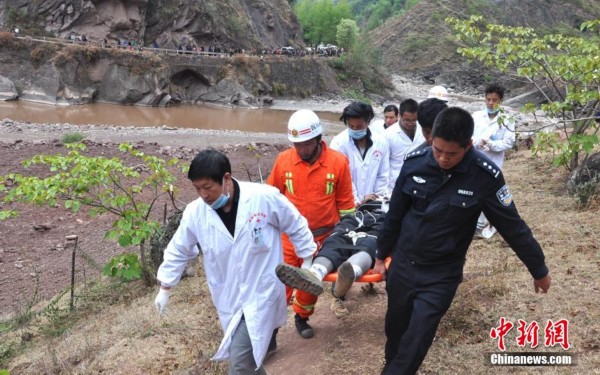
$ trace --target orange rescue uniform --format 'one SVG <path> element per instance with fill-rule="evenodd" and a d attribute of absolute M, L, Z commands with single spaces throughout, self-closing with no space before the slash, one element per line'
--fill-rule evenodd
<path fill-rule="evenodd" d="M 340 217 L 355 212 L 355 207 L 348 159 L 342 154 L 327 147 L 325 142 L 321 141 L 322 152 L 316 162 L 312 165 L 303 161 L 293 147 L 280 153 L 275 162 L 267 183 L 279 189 L 295 206 L 307 220 L 319 249 L 323 240 L 330 235 L 334 227 L 339 222 Z M 304 318 L 313 314 L 317 296 L 298 290 L 294 299 L 293 311 Z M 292 244 L 284 234 L 282 238 L 284 254 L 284 262 L 300 268 L 303 260 L 296 255 Z M 293 291 L 289 286 L 286 290 L 289 304 Z"/>

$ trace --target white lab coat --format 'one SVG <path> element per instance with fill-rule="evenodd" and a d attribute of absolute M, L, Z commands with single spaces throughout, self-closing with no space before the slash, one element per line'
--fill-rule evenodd
<path fill-rule="evenodd" d="M 345 155 L 349 160 L 351 175 L 353 186 L 354 199 L 356 204 L 361 202 L 365 195 L 374 193 L 382 196 L 386 194 L 386 190 L 389 176 L 389 151 L 387 141 L 382 136 L 370 133 L 373 144 L 367 151 L 364 160 L 361 156 L 361 153 L 346 129 L 334 137 L 329 147 L 338 151 Z"/>
<path fill-rule="evenodd" d="M 369 128 L 373 134 L 376 134 L 384 137 L 386 128 L 384 119 L 380 118 L 379 118 L 372 120 L 370 124 L 369 123 Z"/>
<path fill-rule="evenodd" d="M 510 149 L 514 146 L 515 140 L 515 122 L 513 117 L 501 112 L 490 120 L 486 109 L 473 113 L 474 124 L 473 143 L 475 149 L 483 153 L 501 169 L 503 165 L 505 151 Z M 486 146 L 482 146 L 482 139 L 489 142 Z M 502 118 L 501 124 L 497 121 Z"/>
<path fill-rule="evenodd" d="M 164 260 L 156 275 L 162 285 L 173 287 L 178 283 L 187 261 L 197 256 L 199 252 L 196 243 L 201 246 L 207 282 L 224 332 L 224 337 L 213 360 L 224 360 L 229 358 L 229 348 L 232 336 L 243 314 L 252 343 L 253 353 L 256 363 L 259 368 L 266 354 L 273 330 L 286 324 L 287 314 L 285 287 L 276 277 L 275 270 L 277 265 L 283 263 L 283 253 L 280 233 L 285 232 L 295 246 L 297 255 L 303 259 L 316 252 L 316 246 L 306 220 L 286 198 L 271 186 L 239 181 L 240 195 L 233 238 L 214 209 L 198 198 L 186 207 L 179 227 L 164 253 Z"/>
<path fill-rule="evenodd" d="M 387 128 L 385 132 L 389 145 L 390 159 L 390 173 L 388 187 L 389 192 L 393 191 L 397 179 L 403 164 L 405 156 L 425 142 L 425 141 L 420 124 L 416 124 L 415 134 L 412 141 L 401 128 L 398 122 Z"/>

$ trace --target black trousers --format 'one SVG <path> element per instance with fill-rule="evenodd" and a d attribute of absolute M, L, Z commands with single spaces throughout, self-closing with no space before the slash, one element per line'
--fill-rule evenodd
<path fill-rule="evenodd" d="M 423 361 L 433 341 L 439 322 L 448 309 L 462 280 L 464 261 L 456 262 L 450 264 L 431 266 L 419 265 L 400 255 L 394 258 L 388 271 L 386 287 L 388 298 L 388 305 L 385 321 L 385 331 L 387 338 L 385 353 L 386 364 L 381 374 L 390 375 L 396 375 L 415 374 Z"/>

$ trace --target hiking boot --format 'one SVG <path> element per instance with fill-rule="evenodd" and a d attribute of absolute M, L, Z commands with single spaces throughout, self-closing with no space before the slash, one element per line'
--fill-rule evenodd
<path fill-rule="evenodd" d="M 308 323 L 309 318 L 301 318 L 297 313 L 295 316 L 295 325 L 298 332 L 303 338 L 310 338 L 314 336 L 314 332 L 313 329 Z"/>
<path fill-rule="evenodd" d="M 354 281 L 355 275 L 354 270 L 352 264 L 346 261 L 339 267 L 337 271 L 338 275 L 337 280 L 334 285 L 333 290 L 333 295 L 337 298 L 343 298 L 346 294 L 352 285 Z"/>
<path fill-rule="evenodd" d="M 338 318 L 345 316 L 349 314 L 349 310 L 345 307 L 344 302 L 344 300 L 340 298 L 335 298 L 331 305 L 331 309 Z"/>
<path fill-rule="evenodd" d="M 273 331 L 273 332 L 268 348 L 265 358 L 267 358 L 269 357 L 276 352 L 277 348 L 277 344 L 276 337 L 278 332 L 278 328 Z"/>
<path fill-rule="evenodd" d="M 286 264 L 281 264 L 276 267 L 276 274 L 280 281 L 291 288 L 301 290 L 316 296 L 320 295 L 323 291 L 323 282 L 308 270 Z"/>

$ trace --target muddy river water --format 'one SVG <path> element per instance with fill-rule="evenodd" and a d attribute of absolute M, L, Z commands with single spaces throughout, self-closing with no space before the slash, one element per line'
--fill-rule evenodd
<path fill-rule="evenodd" d="M 66 123 L 76 125 L 106 125 L 152 127 L 160 127 L 165 125 L 169 127 L 221 130 L 240 130 L 254 132 L 285 133 L 288 119 L 294 111 L 270 109 L 253 109 L 227 108 L 204 105 L 183 105 L 164 108 L 114 105 L 97 103 L 84 105 L 64 106 L 56 106 L 20 101 L 13 102 L 0 102 L 0 119 L 9 118 L 13 120 L 44 124 Z M 339 114 L 328 112 L 317 112 L 323 123 L 332 125 L 336 128 L 340 125 Z"/>

